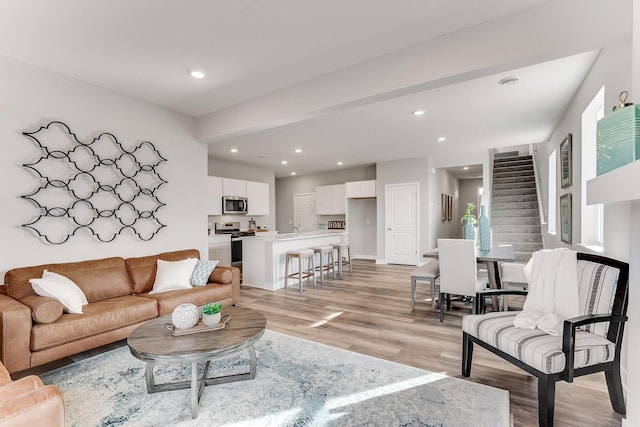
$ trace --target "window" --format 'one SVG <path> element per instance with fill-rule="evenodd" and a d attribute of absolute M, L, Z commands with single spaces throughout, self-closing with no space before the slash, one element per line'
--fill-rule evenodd
<path fill-rule="evenodd" d="M 581 178 L 582 191 L 581 204 L 581 244 L 592 249 L 602 250 L 603 242 L 603 224 L 604 222 L 603 205 L 586 205 L 586 185 L 587 181 L 596 177 L 597 165 L 597 146 L 596 141 L 597 121 L 604 117 L 604 104 L 605 90 L 604 85 L 599 91 L 585 110 L 582 115 L 582 156 L 581 167 L 582 171 Z"/>
<path fill-rule="evenodd" d="M 549 177 L 548 186 L 548 203 L 547 226 L 548 233 L 555 234 L 556 232 L 556 222 L 557 218 L 556 203 L 556 189 L 557 167 L 556 149 L 549 155 L 548 166 L 548 173 Z"/>

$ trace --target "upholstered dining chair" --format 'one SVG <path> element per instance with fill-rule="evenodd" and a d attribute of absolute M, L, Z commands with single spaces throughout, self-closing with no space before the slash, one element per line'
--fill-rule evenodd
<path fill-rule="evenodd" d="M 437 239 L 440 274 L 440 323 L 444 320 L 445 303 L 449 309 L 451 295 L 460 295 L 469 297 L 474 299 L 473 313 L 477 312 L 475 308 L 477 303 L 476 293 L 486 288 L 487 281 L 486 277 L 478 274 L 476 259 L 475 243 L 473 240 L 459 239 Z"/>
<path fill-rule="evenodd" d="M 462 376 L 469 377 L 471 372 L 473 345 L 477 344 L 538 378 L 538 409 L 540 426 L 553 426 L 555 393 L 555 383 L 561 381 L 572 382 L 575 377 L 604 371 L 612 407 L 619 414 L 626 414 L 620 372 L 620 355 L 628 301 L 628 286 L 629 264 L 597 255 L 577 253 L 578 296 L 581 316 L 565 320 L 563 326 L 563 336 L 550 335 L 537 329 L 523 329 L 514 327 L 514 318 L 519 312 L 494 312 L 463 317 Z M 490 295 L 525 293 L 521 290 L 487 290 L 476 296 L 480 302 Z M 478 304 L 482 312 L 484 304 Z"/>

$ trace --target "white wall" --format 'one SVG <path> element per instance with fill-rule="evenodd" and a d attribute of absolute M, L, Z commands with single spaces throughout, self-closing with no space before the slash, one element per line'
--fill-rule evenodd
<path fill-rule="evenodd" d="M 573 174 L 572 185 L 566 189 L 560 188 L 560 179 L 557 179 L 557 186 L 556 193 L 558 198 L 564 194 L 572 193 L 572 229 L 573 245 L 568 245 L 560 241 L 559 212 L 554 219 L 548 216 L 547 221 L 556 221 L 557 235 L 551 235 L 545 232 L 543 236 L 545 248 L 561 247 L 570 246 L 578 250 L 586 249 L 577 245 L 581 240 L 581 219 L 580 208 L 582 200 L 581 187 L 581 162 L 582 154 L 581 143 L 582 139 L 581 130 L 582 113 L 602 86 L 605 85 L 605 114 L 609 114 L 613 106 L 619 103 L 618 98 L 621 91 L 630 89 L 631 83 L 631 44 L 625 44 L 618 47 L 603 49 L 567 109 L 563 117 L 552 134 L 548 142 L 538 144 L 540 156 L 539 166 L 542 186 L 546 189 L 548 185 L 548 157 L 554 148 L 559 150 L 559 145 L 568 133 L 572 133 L 572 144 Z M 605 227 L 605 252 L 618 257 L 628 251 L 628 232 L 611 234 L 615 232 L 611 223 L 609 228 Z M 557 162 L 555 173 L 559 176 L 559 162 Z M 547 200 L 543 199 L 544 210 L 547 211 Z M 617 208 L 615 207 L 606 207 L 605 211 Z M 614 215 L 605 213 L 605 217 Z M 623 248 L 622 254 L 617 248 Z M 625 240 L 619 242 L 620 237 Z"/>
<path fill-rule="evenodd" d="M 477 220 L 480 215 L 480 206 L 478 202 L 479 199 L 478 190 L 483 187 L 483 179 L 465 179 L 463 180 L 459 180 L 459 192 L 458 211 L 459 215 L 455 217 L 456 223 L 461 225 L 457 229 L 458 232 L 456 237 L 461 238 L 462 236 L 462 224 L 460 223 L 460 219 L 466 211 L 467 207 L 467 203 L 473 203 L 476 207 L 473 212 Z"/>
<path fill-rule="evenodd" d="M 377 248 L 376 244 L 377 230 L 377 198 L 370 198 L 368 199 L 347 199 L 347 213 L 346 217 L 347 221 L 349 234 L 348 238 L 350 245 L 351 257 L 363 259 L 376 259 L 376 252 Z"/>
<path fill-rule="evenodd" d="M 208 160 L 208 175 L 222 177 L 267 183 L 269 184 L 269 210 L 270 214 L 265 216 L 258 216 L 254 217 L 258 226 L 264 226 L 274 231 L 276 224 L 276 199 L 275 176 L 274 171 L 262 168 L 247 165 L 239 163 L 210 158 Z M 240 221 L 242 229 L 248 227 L 248 222 L 251 217 L 244 215 L 240 216 L 227 215 L 223 216 L 213 216 L 209 217 L 209 222 L 224 221 Z"/>
<path fill-rule="evenodd" d="M 429 182 L 429 210 L 431 213 L 429 216 L 429 232 L 426 246 L 423 247 L 424 251 L 430 250 L 437 247 L 437 239 L 442 238 L 456 238 L 461 236 L 461 225 L 459 219 L 462 215 L 459 211 L 458 205 L 459 195 L 459 180 L 445 169 L 437 168 L 433 168 Z M 452 217 L 451 221 L 441 221 L 441 196 L 443 193 L 453 197 L 452 206 Z"/>
<path fill-rule="evenodd" d="M 0 150 L 3 154 L 0 160 L 0 198 L 2 205 L 0 212 L 0 234 L 3 244 L 0 250 L 0 275 L 14 267 L 116 256 L 126 257 L 147 255 L 177 249 L 196 248 L 206 257 L 207 242 L 206 191 L 206 147 L 194 139 L 195 126 L 194 119 L 166 109 L 4 57 L 0 57 Z M 159 210 L 157 216 L 167 226 L 147 243 L 127 234 L 121 235 L 111 242 L 103 243 L 83 233 L 60 245 L 45 244 L 31 232 L 19 226 L 38 215 L 32 203 L 19 197 L 36 190 L 39 181 L 21 164 L 34 160 L 35 144 L 21 133 L 35 129 L 53 120 L 59 120 L 67 124 L 80 140 L 90 139 L 102 132 L 112 132 L 125 147 L 130 148 L 145 140 L 151 141 L 168 161 L 158 167 L 159 174 L 169 182 L 159 189 L 157 195 L 167 205 Z"/>
<path fill-rule="evenodd" d="M 315 193 L 317 186 L 339 184 L 354 181 L 371 180 L 376 179 L 376 166 L 366 166 L 368 167 L 352 168 L 334 171 L 318 174 L 281 178 L 276 179 L 276 223 L 278 231 L 283 232 L 292 232 L 293 230 L 291 223 L 294 214 L 293 207 L 293 195 L 301 193 Z M 325 218 L 322 222 L 326 222 Z"/>

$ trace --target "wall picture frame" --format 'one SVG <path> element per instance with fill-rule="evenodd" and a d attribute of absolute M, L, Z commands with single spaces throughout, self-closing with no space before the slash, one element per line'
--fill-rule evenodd
<path fill-rule="evenodd" d="M 561 188 L 569 188 L 572 184 L 572 135 L 570 132 L 563 140 L 560 145 L 560 168 L 561 184 Z"/>
<path fill-rule="evenodd" d="M 560 197 L 560 227 L 561 241 L 568 244 L 572 244 L 572 206 L 571 193 L 567 193 Z"/>
<path fill-rule="evenodd" d="M 444 222 L 447 220 L 447 214 L 448 200 L 448 196 L 443 193 L 441 195 L 441 221 Z"/>
<path fill-rule="evenodd" d="M 453 200 L 453 196 L 448 196 L 448 208 L 447 221 L 451 221 L 452 219 L 452 214 Z"/>

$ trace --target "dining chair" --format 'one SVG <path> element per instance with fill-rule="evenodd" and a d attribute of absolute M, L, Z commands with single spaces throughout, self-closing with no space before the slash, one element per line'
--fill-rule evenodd
<path fill-rule="evenodd" d="M 437 239 L 439 255 L 440 279 L 440 323 L 444 318 L 445 302 L 449 310 L 451 295 L 461 295 L 474 299 L 473 313 L 477 312 L 476 305 L 477 307 L 476 293 L 486 288 L 487 284 L 487 276 L 479 275 L 477 270 L 475 241 L 466 239 Z"/>

